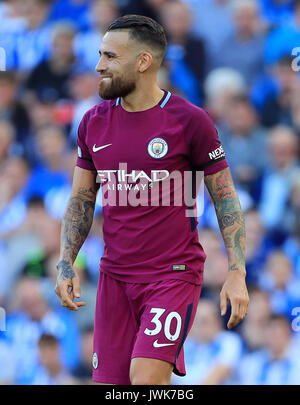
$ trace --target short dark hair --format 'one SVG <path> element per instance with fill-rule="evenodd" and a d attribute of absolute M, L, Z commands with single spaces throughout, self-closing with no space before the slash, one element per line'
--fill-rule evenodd
<path fill-rule="evenodd" d="M 269 324 L 276 322 L 280 322 L 285 325 L 289 330 L 290 328 L 290 322 L 287 316 L 286 316 L 282 314 L 275 313 L 271 313 L 271 314 L 268 321 Z"/>
<path fill-rule="evenodd" d="M 164 29 L 160 24 L 151 18 L 142 15 L 128 14 L 129 15 L 122 16 L 113 21 L 108 27 L 107 32 L 117 30 L 127 29 L 129 32 L 130 38 L 139 42 L 144 43 L 150 46 L 159 51 L 161 59 L 162 60 L 165 54 L 167 46 L 167 41 Z"/>
<path fill-rule="evenodd" d="M 16 84 L 17 80 L 17 79 L 16 75 L 14 71 L 0 71 L 0 80 L 3 81 L 9 82 L 11 84 Z"/>
<path fill-rule="evenodd" d="M 293 56 L 289 54 L 285 54 L 280 57 L 281 58 L 277 61 L 277 65 L 283 67 L 290 67 L 293 61 Z"/>
<path fill-rule="evenodd" d="M 59 342 L 57 338 L 53 335 L 45 333 L 43 333 L 40 337 L 38 341 L 38 345 L 41 346 L 46 346 L 57 347 L 59 344 Z"/>

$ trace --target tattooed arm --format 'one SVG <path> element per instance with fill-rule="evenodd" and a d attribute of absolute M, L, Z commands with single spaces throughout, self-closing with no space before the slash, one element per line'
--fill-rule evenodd
<path fill-rule="evenodd" d="M 83 302 L 75 302 L 73 297 L 80 298 L 80 281 L 76 272 L 72 267 L 75 260 L 80 249 L 88 235 L 92 224 L 94 212 L 96 196 L 98 188 L 96 181 L 96 175 L 94 172 L 75 167 L 72 189 L 72 192 L 63 218 L 61 230 L 61 239 L 60 258 L 57 265 L 58 273 L 55 291 L 59 297 L 62 305 L 73 310 L 79 310 L 77 308 L 86 304 Z"/>
<path fill-rule="evenodd" d="M 220 297 L 221 314 L 225 316 L 227 305 L 227 301 L 231 301 L 231 316 L 228 323 L 228 328 L 231 328 L 239 323 L 245 316 L 248 309 L 249 299 L 245 279 L 246 272 L 245 265 L 245 227 L 244 220 L 240 204 L 233 182 L 229 167 L 214 174 L 205 176 L 205 183 L 214 204 L 219 225 L 223 238 L 228 256 L 229 272 L 221 292 Z"/>

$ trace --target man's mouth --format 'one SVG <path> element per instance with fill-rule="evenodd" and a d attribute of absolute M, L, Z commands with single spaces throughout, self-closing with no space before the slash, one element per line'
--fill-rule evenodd
<path fill-rule="evenodd" d="M 110 76 L 100 76 L 100 80 L 101 82 L 104 81 L 104 82 L 112 79 L 112 77 Z"/>

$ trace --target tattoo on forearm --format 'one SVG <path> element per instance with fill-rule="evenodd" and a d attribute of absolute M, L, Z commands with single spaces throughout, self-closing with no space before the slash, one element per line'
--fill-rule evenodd
<path fill-rule="evenodd" d="M 228 255 L 229 263 L 229 270 L 245 269 L 245 227 L 244 220 L 238 197 L 236 193 L 230 172 L 231 171 L 227 168 L 215 174 L 206 176 L 205 183 L 213 201 L 215 206 L 218 221 Z"/>
<path fill-rule="evenodd" d="M 90 188 L 91 189 L 80 188 L 76 195 L 73 195 L 70 199 L 63 218 L 61 234 L 61 259 L 57 266 L 59 273 L 58 278 L 63 279 L 73 278 L 75 274 L 71 266 L 75 259 L 88 234 L 92 224 L 97 190 Z"/>

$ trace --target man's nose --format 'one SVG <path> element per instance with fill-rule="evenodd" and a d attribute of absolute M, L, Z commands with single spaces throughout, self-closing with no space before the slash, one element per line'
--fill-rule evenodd
<path fill-rule="evenodd" d="M 100 73 L 101 71 L 105 71 L 106 69 L 106 67 L 104 61 L 102 57 L 100 57 L 98 62 L 95 68 L 96 71 Z"/>

